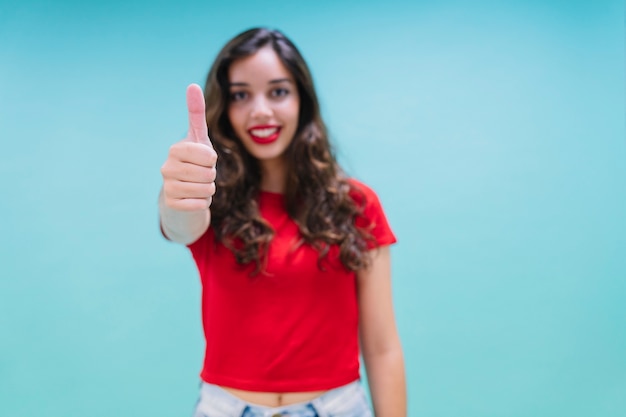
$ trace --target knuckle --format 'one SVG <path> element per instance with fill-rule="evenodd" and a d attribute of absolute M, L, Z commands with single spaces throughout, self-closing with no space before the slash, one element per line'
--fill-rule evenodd
<path fill-rule="evenodd" d="M 177 200 L 170 198 L 165 198 L 164 202 L 167 207 L 172 208 L 177 208 L 177 203 L 176 205 Z"/>
<path fill-rule="evenodd" d="M 171 194 L 172 189 L 172 185 L 170 181 L 168 180 L 164 180 L 163 185 L 163 189 L 164 197 L 167 199 Z"/>
<path fill-rule="evenodd" d="M 171 169 L 168 163 L 166 161 L 166 163 L 162 165 L 160 171 L 163 177 L 165 178 L 169 178 L 171 175 Z"/>
<path fill-rule="evenodd" d="M 214 182 L 216 178 L 216 174 L 217 174 L 216 170 L 213 166 L 212 168 L 207 169 L 206 174 L 206 180 L 208 180 L 210 182 Z"/>

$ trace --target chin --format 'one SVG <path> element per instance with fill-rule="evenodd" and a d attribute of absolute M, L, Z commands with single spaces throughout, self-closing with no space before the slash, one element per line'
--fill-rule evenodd
<path fill-rule="evenodd" d="M 248 146 L 246 147 L 249 153 L 256 159 L 261 162 L 266 161 L 274 160 L 283 157 L 287 147 L 283 146 L 275 147 L 276 146 L 259 148 L 259 144 L 254 146 Z"/>

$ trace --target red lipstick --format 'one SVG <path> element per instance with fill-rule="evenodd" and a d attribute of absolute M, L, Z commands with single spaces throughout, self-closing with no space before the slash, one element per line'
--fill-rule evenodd
<path fill-rule="evenodd" d="M 277 140 L 280 134 L 281 127 L 276 125 L 257 125 L 259 126 L 254 126 L 248 129 L 248 132 L 251 138 L 255 143 L 262 144 L 269 144 Z"/>

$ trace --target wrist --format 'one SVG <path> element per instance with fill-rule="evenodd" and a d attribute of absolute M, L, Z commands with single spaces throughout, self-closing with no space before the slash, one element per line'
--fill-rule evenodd
<path fill-rule="evenodd" d="M 202 210 L 184 211 L 171 208 L 165 203 L 165 199 L 163 195 L 163 190 L 161 190 L 158 201 L 159 213 L 161 229 L 166 238 L 177 243 L 187 245 L 197 240 L 208 228 L 210 221 L 210 211 L 208 207 Z"/>

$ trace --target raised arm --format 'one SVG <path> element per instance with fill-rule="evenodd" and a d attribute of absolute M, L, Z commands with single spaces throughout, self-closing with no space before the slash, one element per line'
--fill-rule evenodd
<path fill-rule="evenodd" d="M 159 210 L 161 227 L 165 236 L 169 239 L 178 243 L 187 244 L 194 242 L 206 231 L 210 223 L 210 207 L 215 190 L 216 167 L 217 155 L 213 148 L 208 136 L 204 98 L 201 88 L 196 84 L 192 84 L 187 89 L 187 104 L 189 116 L 189 130 L 186 138 L 171 146 L 166 160 L 161 169 L 163 180 L 163 186 L 159 198 Z"/>

